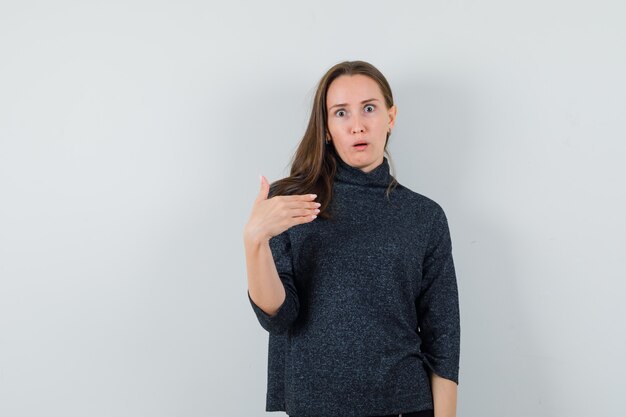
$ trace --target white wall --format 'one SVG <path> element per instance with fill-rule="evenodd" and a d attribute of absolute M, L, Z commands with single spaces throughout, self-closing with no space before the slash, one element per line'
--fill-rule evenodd
<path fill-rule="evenodd" d="M 462 342 L 458 416 L 623 416 L 626 339 L 624 317 L 626 177 L 626 27 L 623 1 L 403 1 L 93 2 L 1 2 L 0 13 L 0 416 L 264 416 L 268 334 L 259 326 L 248 302 L 242 231 L 257 191 L 260 172 L 273 180 L 288 174 L 287 164 L 305 128 L 315 85 L 329 66 L 348 58 L 372 62 L 389 78 L 399 111 L 389 151 L 400 183 L 441 203 L 449 217 L 461 300 Z"/>

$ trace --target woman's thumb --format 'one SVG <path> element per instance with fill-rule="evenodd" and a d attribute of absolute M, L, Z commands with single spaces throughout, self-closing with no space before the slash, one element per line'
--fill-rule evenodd
<path fill-rule="evenodd" d="M 260 189 L 259 193 L 257 197 L 257 200 L 263 200 L 267 199 L 269 192 L 270 185 L 266 178 L 262 175 L 260 175 Z"/>

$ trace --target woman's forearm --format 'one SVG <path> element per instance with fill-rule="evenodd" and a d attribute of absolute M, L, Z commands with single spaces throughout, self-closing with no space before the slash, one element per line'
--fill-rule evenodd
<path fill-rule="evenodd" d="M 431 373 L 431 385 L 433 397 L 434 411 L 434 417 L 456 417 L 457 389 L 457 384 L 453 381 L 442 377 L 434 373 Z"/>
<path fill-rule="evenodd" d="M 284 287 L 279 277 L 268 241 L 256 241 L 249 239 L 244 239 L 248 280 L 248 291 L 252 300 L 264 311 L 271 316 L 277 312 L 284 301 L 286 296 Z"/>

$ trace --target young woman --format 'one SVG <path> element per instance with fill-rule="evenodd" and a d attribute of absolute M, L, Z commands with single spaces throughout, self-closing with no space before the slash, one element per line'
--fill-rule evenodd
<path fill-rule="evenodd" d="M 372 65 L 362 61 L 346 61 L 331 67 L 319 82 L 307 130 L 295 154 L 289 176 L 270 185 L 264 177 L 244 233 L 248 281 L 248 298 L 261 326 L 269 333 L 266 411 L 285 411 L 289 416 L 304 417 L 428 416 L 455 417 L 460 349 L 460 327 L 458 293 L 447 218 L 440 204 L 399 184 L 389 171 L 387 147 L 397 111 L 387 79 Z"/>

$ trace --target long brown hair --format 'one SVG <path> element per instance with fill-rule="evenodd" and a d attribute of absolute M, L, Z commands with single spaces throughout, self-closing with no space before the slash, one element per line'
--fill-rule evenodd
<path fill-rule="evenodd" d="M 386 79 L 380 71 L 368 62 L 362 61 L 344 61 L 333 66 L 326 72 L 317 85 L 308 126 L 292 159 L 290 176 L 271 183 L 268 197 L 279 195 L 307 194 L 312 193 L 317 194 L 317 201 L 321 203 L 319 217 L 328 220 L 331 216 L 327 209 L 332 199 L 333 183 L 339 156 L 334 147 L 334 143 L 326 144 L 325 140 L 328 129 L 327 122 L 326 100 L 328 88 L 334 79 L 342 75 L 365 75 L 377 82 L 383 95 L 387 109 L 391 108 L 394 104 L 391 89 Z M 398 184 L 393 174 L 392 180 L 386 191 L 387 199 L 392 191 Z M 383 153 L 390 159 L 387 147 L 390 135 L 388 131 Z"/>

